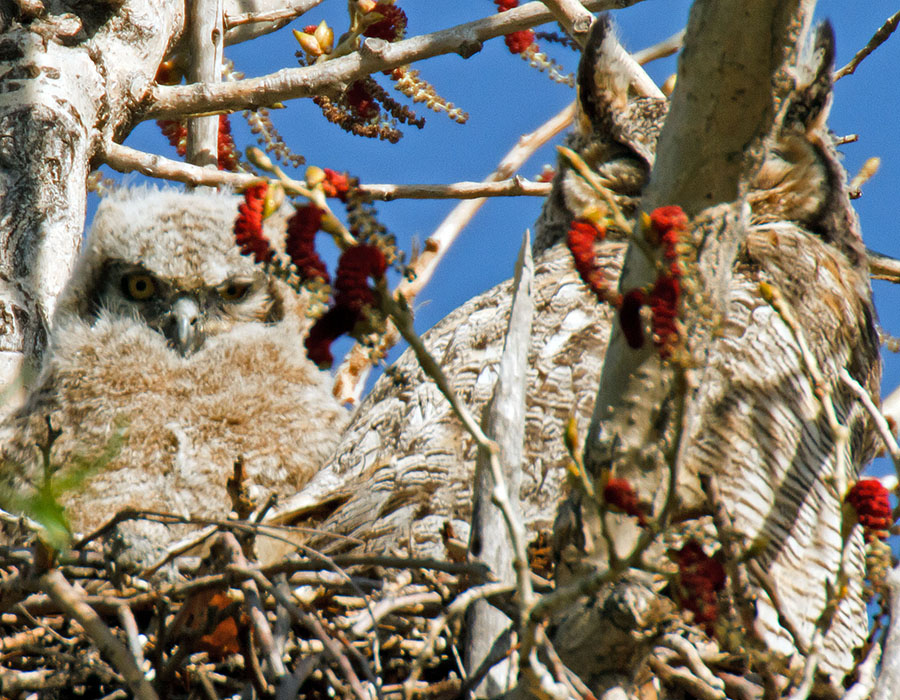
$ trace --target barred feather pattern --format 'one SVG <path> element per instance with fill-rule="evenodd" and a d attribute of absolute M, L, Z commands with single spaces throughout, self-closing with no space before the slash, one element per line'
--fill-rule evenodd
<path fill-rule="evenodd" d="M 862 586 L 864 575 L 864 544 L 861 527 L 854 528 L 845 544 L 841 537 L 843 495 L 874 453 L 868 414 L 841 384 L 837 374 L 844 366 L 877 397 L 879 369 L 870 300 L 855 293 L 854 285 L 867 285 L 864 271 L 849 264 L 847 257 L 818 237 L 789 222 L 762 224 L 752 229 L 733 278 L 726 316 L 698 377 L 700 387 L 691 407 L 700 415 L 684 463 L 691 473 L 715 474 L 723 501 L 744 550 L 760 552 L 754 557 L 768 575 L 778 597 L 780 610 L 792 620 L 805 648 L 809 648 L 819 616 L 826 607 L 829 585 L 838 590 L 837 578 L 842 556 L 847 585 L 825 639 L 820 668 L 835 688 L 854 663 L 854 652 L 866 641 L 867 621 Z M 794 332 L 759 294 L 759 281 L 766 281 L 779 289 L 792 309 L 831 391 L 839 421 L 850 429 L 851 438 L 840 461 L 816 388 L 804 364 Z M 790 657 L 798 651 L 779 619 L 772 601 L 751 571 L 750 577 L 756 588 L 758 623 L 770 651 Z"/>
<path fill-rule="evenodd" d="M 383 553 L 408 544 L 416 555 L 446 555 L 440 532 L 449 519 L 457 538 L 467 540 L 476 447 L 432 381 L 427 380 L 411 352 L 406 352 L 375 385 L 337 447 L 333 459 L 298 496 L 282 506 L 273 520 L 318 528 L 323 532 L 305 543 L 331 553 L 355 547 Z M 574 415 L 583 434 L 588 424 L 611 322 L 611 309 L 598 305 L 575 271 L 568 251 L 561 243 L 537 257 L 535 273 L 535 313 L 527 389 L 526 455 L 520 497 L 526 522 L 534 529 L 550 529 L 567 458 L 562 436 L 570 415 Z M 505 282 L 462 305 L 423 336 L 426 346 L 441 365 L 452 386 L 477 418 L 492 394 L 510 307 L 511 282 Z M 610 240 L 598 246 L 598 257 L 615 285 L 625 244 Z"/>

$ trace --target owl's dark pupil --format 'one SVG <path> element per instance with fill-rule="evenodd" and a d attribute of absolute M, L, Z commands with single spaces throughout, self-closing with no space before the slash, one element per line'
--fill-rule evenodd
<path fill-rule="evenodd" d="M 135 290 L 140 293 L 141 293 L 147 290 L 147 284 L 146 280 L 139 280 L 134 283 L 135 285 Z"/>
<path fill-rule="evenodd" d="M 236 286 L 232 284 L 227 287 L 226 291 L 226 295 L 232 297 L 237 295 L 238 294 L 238 290 Z"/>

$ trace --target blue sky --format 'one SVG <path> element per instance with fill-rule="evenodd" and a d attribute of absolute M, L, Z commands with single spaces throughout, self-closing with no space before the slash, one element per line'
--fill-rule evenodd
<path fill-rule="evenodd" d="M 327 122 L 310 100 L 295 100 L 273 115 L 288 144 L 311 164 L 348 171 L 369 183 L 448 183 L 461 180 L 479 180 L 488 175 L 521 134 L 532 130 L 573 100 L 573 90 L 553 82 L 507 51 L 501 38 L 487 43 L 482 51 L 466 61 L 455 55 L 434 58 L 416 66 L 443 96 L 471 114 L 466 126 L 416 107 L 428 119 L 424 130 L 406 129 L 404 138 L 396 145 L 350 136 Z M 857 205 L 867 246 L 900 257 L 897 223 L 900 206 L 900 89 L 900 36 L 894 36 L 837 87 L 829 126 L 838 134 L 859 133 L 859 142 L 842 147 L 846 167 L 851 177 L 869 156 L 882 157 L 881 171 L 865 187 Z M 521 236 L 536 220 L 541 202 L 531 197 L 490 200 L 466 229 L 416 303 L 418 329 L 423 332 L 459 304 L 510 275 Z M 895 0 L 870 0 L 862 4 L 822 0 L 816 16 L 830 19 L 837 30 L 837 66 L 844 65 L 897 8 Z M 685 0 L 648 0 L 614 14 L 624 44 L 634 51 L 651 45 L 684 27 L 690 3 Z M 400 246 L 408 250 L 413 239 L 425 240 L 455 204 L 449 201 L 399 201 L 378 205 L 380 218 L 397 237 Z M 432 0 L 398 0 L 409 16 L 411 34 L 437 30 L 492 14 L 495 5 L 489 0 L 443 3 Z M 227 54 L 248 77 L 296 65 L 293 55 L 298 46 L 287 28 L 261 41 L 229 48 Z M 900 335 L 900 290 L 886 283 L 875 283 L 874 291 L 881 324 L 889 332 Z M 151 122 L 138 127 L 126 141 L 131 146 L 174 157 L 174 153 Z M 326 18 L 339 35 L 346 26 L 346 3 L 342 0 L 326 0 L 298 23 L 307 24 Z M 535 178 L 543 164 L 556 161 L 552 145 L 538 152 L 520 173 Z M 900 361 L 886 353 L 884 387 L 887 392 L 900 384 Z M 578 56 L 558 45 L 546 45 L 549 55 L 573 70 Z M 659 83 L 675 70 L 675 58 L 648 65 L 648 71 Z M 239 144 L 252 138 L 240 117 L 232 118 Z"/>

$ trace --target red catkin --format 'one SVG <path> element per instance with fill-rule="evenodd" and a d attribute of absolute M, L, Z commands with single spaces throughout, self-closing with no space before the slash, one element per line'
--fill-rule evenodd
<path fill-rule="evenodd" d="M 707 555 L 698 541 L 691 539 L 681 549 L 674 552 L 674 560 L 678 566 L 677 583 L 677 598 L 682 607 L 692 612 L 697 623 L 703 624 L 708 634 L 713 632 L 713 622 L 718 618 L 718 593 L 725 587 L 726 577 L 723 565 L 717 560 Z"/>
<path fill-rule="evenodd" d="M 604 240 L 606 233 L 605 228 L 597 225 L 588 219 L 578 218 L 571 223 L 567 236 L 567 245 L 573 257 L 575 266 L 582 280 L 594 293 L 601 302 L 609 301 L 610 290 L 602 269 L 597 265 L 594 247 L 595 242 Z"/>
<path fill-rule="evenodd" d="M 167 139 L 171 146 L 175 148 L 178 155 L 182 157 L 186 156 L 187 131 L 187 127 L 183 122 L 175 120 L 157 120 L 157 125 L 160 129 L 164 137 Z"/>
<path fill-rule="evenodd" d="M 671 354 L 673 348 L 679 337 L 679 333 L 676 322 L 681 294 L 680 278 L 664 274 L 657 279 L 650 293 L 648 301 L 651 308 L 651 321 L 654 343 L 663 359 L 667 359 Z"/>
<path fill-rule="evenodd" d="M 364 81 L 359 80 L 352 83 L 345 94 L 345 99 L 347 103 L 356 115 L 362 119 L 367 120 L 374 118 L 379 114 L 380 108 L 377 102 L 371 94 Z"/>
<path fill-rule="evenodd" d="M 222 114 L 219 118 L 217 149 L 217 164 L 219 170 L 233 171 L 237 170 L 238 160 L 235 143 L 231 134 L 231 129 L 230 122 L 227 115 Z"/>
<path fill-rule="evenodd" d="M 322 183 L 322 187 L 327 197 L 336 197 L 345 202 L 349 191 L 349 178 L 346 173 L 340 173 L 329 168 L 324 168 L 325 178 Z"/>
<path fill-rule="evenodd" d="M 379 38 L 391 42 L 402 38 L 405 34 L 407 23 L 407 17 L 404 11 L 395 5 L 387 3 L 377 3 L 371 11 L 382 15 L 384 19 L 379 20 L 368 26 L 363 33 L 366 37 Z"/>
<path fill-rule="evenodd" d="M 859 522 L 863 526 L 865 540 L 869 543 L 873 538 L 886 539 L 893 521 L 889 497 L 889 493 L 878 479 L 864 479 L 857 482 L 848 493 L 846 499 L 855 509 Z"/>
<path fill-rule="evenodd" d="M 332 342 L 345 333 L 351 333 L 356 325 L 364 317 L 365 307 L 375 304 L 375 294 L 368 284 L 368 278 L 378 279 L 384 275 L 387 265 L 384 255 L 377 247 L 365 244 L 351 247 L 344 251 L 339 260 L 334 283 L 335 293 L 333 307 L 317 320 L 304 343 L 307 350 L 307 356 L 319 366 L 325 368 L 331 366 L 333 359 L 330 349 Z"/>
<path fill-rule="evenodd" d="M 529 29 L 510 33 L 504 37 L 506 45 L 510 52 L 514 54 L 520 54 L 524 52 L 534 43 L 535 35 L 533 31 Z M 518 0 L 494 0 L 499 12 L 504 12 L 518 6 Z"/>
<path fill-rule="evenodd" d="M 646 525 L 646 519 L 634 489 L 626 479 L 614 477 L 610 477 L 604 489 L 604 498 L 607 505 L 626 514 L 637 518 L 640 525 L 642 526 Z"/>
<path fill-rule="evenodd" d="M 351 332 L 357 320 L 357 314 L 351 310 L 343 307 L 332 307 L 315 322 L 304 341 L 304 345 L 309 359 L 321 368 L 329 368 L 333 363 L 333 356 L 330 349 L 333 342 L 343 335 Z"/>
<path fill-rule="evenodd" d="M 360 313 L 365 306 L 374 304 L 375 300 L 374 292 L 368 285 L 368 277 L 379 278 L 385 273 L 387 265 L 384 255 L 376 246 L 363 244 L 351 247 L 344 251 L 339 260 L 335 280 L 335 305 L 344 307 Z"/>
<path fill-rule="evenodd" d="M 298 208 L 288 221 L 285 248 L 286 252 L 297 269 L 300 277 L 304 280 L 319 278 L 327 284 L 330 280 L 326 265 L 319 256 L 315 248 L 315 235 L 319 231 L 323 213 L 321 209 L 313 204 L 308 204 Z"/>
<path fill-rule="evenodd" d="M 522 31 L 513 32 L 505 36 L 504 41 L 511 54 L 520 54 L 526 51 L 534 42 L 535 36 L 533 30 L 520 30 Z"/>
<path fill-rule="evenodd" d="M 687 216 L 680 206 L 674 205 L 655 208 L 650 214 L 650 231 L 653 236 L 653 242 L 663 247 L 668 252 L 670 247 L 674 253 L 674 246 L 677 242 L 679 236 L 686 228 L 688 220 Z"/>
<path fill-rule="evenodd" d="M 234 232 L 235 240 L 243 255 L 253 255 L 255 262 L 267 262 L 272 259 L 273 253 L 268 240 L 262 232 L 262 222 L 266 196 L 268 187 L 266 183 L 247 187 L 244 193 L 244 202 L 239 205 L 237 218 L 234 225 Z"/>

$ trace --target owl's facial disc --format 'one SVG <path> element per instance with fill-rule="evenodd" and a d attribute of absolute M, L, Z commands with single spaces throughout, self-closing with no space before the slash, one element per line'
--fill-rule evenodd
<path fill-rule="evenodd" d="M 145 324 L 164 336 L 173 350 L 185 358 L 200 349 L 208 338 L 227 332 L 237 324 L 249 322 L 266 323 L 275 320 L 273 302 L 264 274 L 231 276 L 216 284 L 208 285 L 160 277 L 140 266 L 128 265 L 117 261 L 107 268 L 106 283 L 99 292 L 95 307 L 117 315 L 125 315 L 142 319 Z"/>

